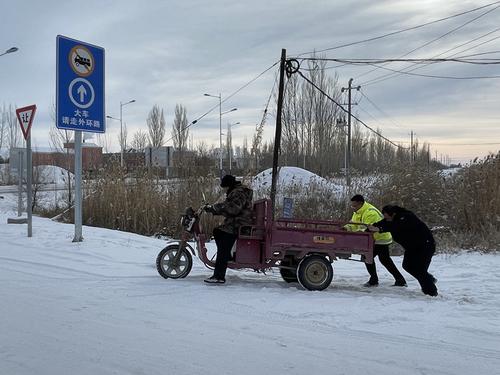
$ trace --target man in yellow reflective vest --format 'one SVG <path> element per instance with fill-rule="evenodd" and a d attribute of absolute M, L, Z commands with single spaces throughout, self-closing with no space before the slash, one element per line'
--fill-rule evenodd
<path fill-rule="evenodd" d="M 365 225 L 348 224 L 345 226 L 346 230 L 353 231 L 365 231 L 368 225 L 378 222 L 384 218 L 382 214 L 376 207 L 365 201 L 362 195 L 356 194 L 351 199 L 351 206 L 354 211 L 351 221 L 353 223 L 359 223 Z M 406 286 L 406 280 L 396 267 L 389 254 L 389 246 L 392 242 L 392 235 L 388 232 L 383 233 L 373 233 L 375 242 L 373 254 L 375 259 L 376 255 L 382 264 L 395 279 L 394 286 Z M 375 262 L 371 264 L 365 263 L 368 272 L 370 276 L 370 280 L 363 285 L 367 287 L 377 286 L 379 282 Z"/>

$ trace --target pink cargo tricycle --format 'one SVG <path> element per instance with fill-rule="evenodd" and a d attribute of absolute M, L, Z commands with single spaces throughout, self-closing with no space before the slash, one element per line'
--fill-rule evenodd
<path fill-rule="evenodd" d="M 349 259 L 355 254 L 363 256 L 364 262 L 373 263 L 373 235 L 367 232 L 348 232 L 341 229 L 345 223 L 330 221 L 287 219 L 281 218 L 273 221 L 271 210 L 271 200 L 264 199 L 254 202 L 254 225 L 241 227 L 235 244 L 233 260 L 229 262 L 228 268 L 233 269 L 249 268 L 258 271 L 263 271 L 272 267 L 278 267 L 282 278 L 287 282 L 298 282 L 307 290 L 323 290 L 329 286 L 333 277 L 332 262 L 338 258 Z M 205 244 L 207 237 L 201 228 L 200 217 L 204 211 L 203 206 L 195 212 L 192 208 L 187 209 L 181 221 L 184 230 L 181 240 L 170 241 L 158 255 L 156 261 L 157 270 L 162 277 L 175 279 L 187 277 L 192 267 L 192 256 L 197 254 L 188 241 L 194 238 L 198 257 L 208 268 L 215 267 L 215 259 L 209 259 Z"/>

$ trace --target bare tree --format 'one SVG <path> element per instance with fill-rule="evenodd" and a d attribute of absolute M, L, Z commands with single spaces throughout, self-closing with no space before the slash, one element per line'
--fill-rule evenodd
<path fill-rule="evenodd" d="M 7 126 L 8 130 L 8 143 L 10 148 L 17 147 L 22 143 L 20 127 L 17 122 L 17 120 L 14 107 L 11 105 L 9 105 L 8 110 L 4 112 Z"/>
<path fill-rule="evenodd" d="M 175 108 L 174 119 L 172 126 L 171 134 L 173 142 L 174 148 L 182 154 L 188 148 L 189 130 L 187 127 L 188 124 L 186 107 L 178 103 Z"/>
<path fill-rule="evenodd" d="M 104 153 L 108 153 L 110 149 L 110 139 L 108 133 L 97 133 L 96 138 L 96 144 L 102 147 Z"/>
<path fill-rule="evenodd" d="M 165 130 L 165 121 L 163 112 L 158 105 L 154 105 L 152 109 L 148 115 L 147 122 L 148 132 L 150 144 L 153 147 L 160 147 L 164 144 Z"/>
<path fill-rule="evenodd" d="M 144 151 L 148 144 L 148 137 L 147 133 L 141 130 L 139 130 L 133 135 L 132 146 L 133 148 L 139 151 Z"/>
<path fill-rule="evenodd" d="M 6 115 L 5 104 L 4 104 L 1 112 L 0 121 L 0 149 L 2 149 L 7 139 L 7 120 Z"/>

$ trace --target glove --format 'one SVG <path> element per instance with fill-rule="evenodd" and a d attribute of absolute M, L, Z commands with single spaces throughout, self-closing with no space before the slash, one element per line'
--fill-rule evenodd
<path fill-rule="evenodd" d="M 211 213 L 214 214 L 215 212 L 215 211 L 212 205 L 205 205 L 205 207 L 203 208 L 205 212 Z"/>

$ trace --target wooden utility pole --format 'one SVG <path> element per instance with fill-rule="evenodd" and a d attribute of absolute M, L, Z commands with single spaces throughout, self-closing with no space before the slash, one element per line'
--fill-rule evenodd
<path fill-rule="evenodd" d="M 341 93 L 348 89 L 348 111 L 347 138 L 347 147 L 346 170 L 346 178 L 347 186 L 350 186 L 351 182 L 351 170 L 350 172 L 351 166 L 351 114 L 352 100 L 351 91 L 354 89 L 359 91 L 361 86 L 352 87 L 353 78 L 350 78 L 347 88 L 341 88 Z"/>
<path fill-rule="evenodd" d="M 277 180 L 279 152 L 280 152 L 281 132 L 281 127 L 282 111 L 284 92 L 284 79 L 286 56 L 286 49 L 282 49 L 281 55 L 280 68 L 280 73 L 279 86 L 277 108 L 276 124 L 274 145 L 273 162 L 272 174 L 271 195 L 271 207 L 272 217 L 274 221 L 274 212 Z"/>

